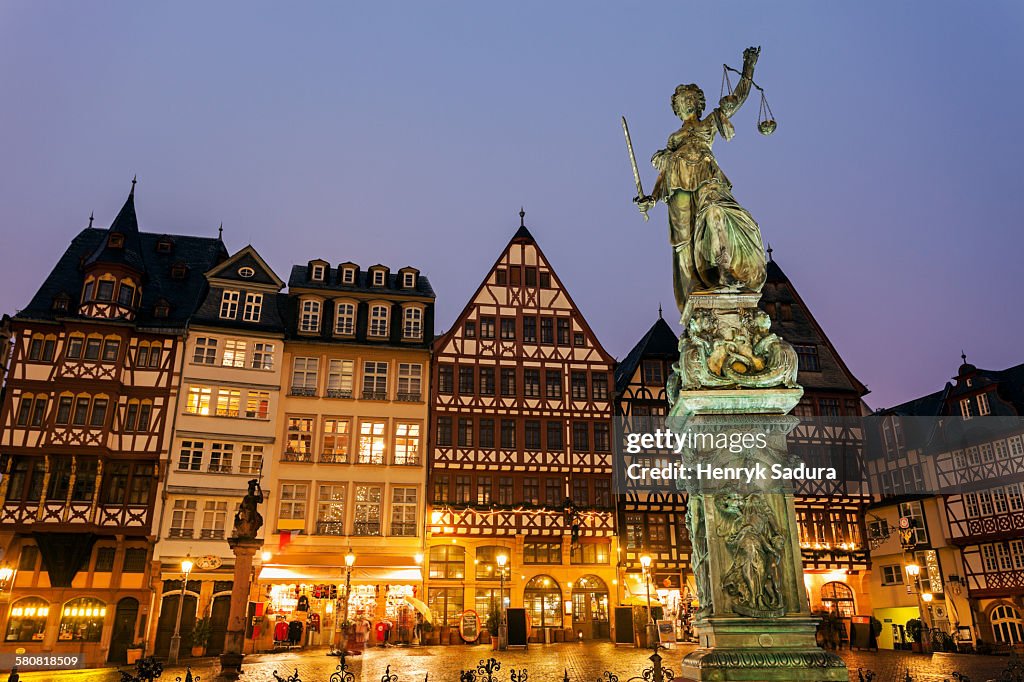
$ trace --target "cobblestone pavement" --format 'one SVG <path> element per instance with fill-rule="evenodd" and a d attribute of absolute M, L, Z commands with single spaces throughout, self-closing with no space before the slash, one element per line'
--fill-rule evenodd
<path fill-rule="evenodd" d="M 609 643 L 534 645 L 528 649 L 494 652 L 487 646 L 413 647 L 372 648 L 362 655 L 348 658 L 357 682 L 379 682 L 388 666 L 399 682 L 421 682 L 428 673 L 431 682 L 458 682 L 460 670 L 475 667 L 480 660 L 495 657 L 502 663 L 496 678 L 502 682 L 508 682 L 510 671 L 527 668 L 530 682 L 560 682 L 567 671 L 571 682 L 596 682 L 605 670 L 613 672 L 624 682 L 650 666 L 650 651 L 616 647 Z M 904 682 L 908 670 L 914 682 L 940 682 L 956 672 L 968 675 L 972 682 L 986 682 L 996 678 L 1009 662 L 1007 657 L 948 654 L 918 654 L 889 651 L 871 652 L 843 651 L 839 654 L 846 660 L 853 682 L 858 682 L 857 669 L 862 668 L 876 672 L 875 682 Z M 339 661 L 322 650 L 305 652 L 252 655 L 246 657 L 242 682 L 273 682 L 273 670 L 285 678 L 297 670 L 303 682 L 328 682 Z M 115 669 L 22 673 L 21 682 L 120 682 Z M 214 659 L 198 659 L 191 662 L 192 671 L 203 682 L 213 682 L 219 667 Z M 662 653 L 665 667 L 678 669 L 679 661 L 693 646 L 681 646 Z M 175 678 L 184 678 L 185 667 L 167 668 L 159 682 L 174 682 Z"/>

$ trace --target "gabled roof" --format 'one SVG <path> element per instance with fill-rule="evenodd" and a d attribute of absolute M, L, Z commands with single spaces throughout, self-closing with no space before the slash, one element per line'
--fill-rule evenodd
<path fill-rule="evenodd" d="M 131 190 L 125 203 L 106 232 L 108 238 L 101 241 L 91 255 L 86 258 L 83 265 L 88 266 L 99 263 L 105 263 L 126 265 L 141 273 L 145 268 L 145 264 L 134 202 L 135 181 L 133 180 Z M 110 235 L 121 235 L 123 239 L 123 247 L 110 247 Z"/>
<path fill-rule="evenodd" d="M 235 254 L 206 273 L 207 279 L 211 280 L 220 279 L 238 283 L 242 285 L 250 284 L 275 286 L 278 291 L 284 287 L 284 283 L 269 266 L 252 245 L 248 245 Z M 254 269 L 254 276 L 247 278 L 243 277 L 239 274 L 239 270 L 244 267 L 248 267 Z"/>
<path fill-rule="evenodd" d="M 618 365 L 615 372 L 616 389 L 620 392 L 627 386 L 644 358 L 674 358 L 678 356 L 678 339 L 676 335 L 663 318 L 661 316 Z"/>

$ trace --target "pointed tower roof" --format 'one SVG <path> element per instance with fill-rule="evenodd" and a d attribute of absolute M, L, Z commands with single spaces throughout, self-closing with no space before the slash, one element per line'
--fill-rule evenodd
<path fill-rule="evenodd" d="M 135 179 L 133 179 L 131 190 L 126 201 L 107 231 L 106 237 L 92 254 L 85 262 L 86 267 L 97 263 L 106 263 L 127 265 L 141 273 L 145 270 L 134 200 Z"/>
<path fill-rule="evenodd" d="M 658 319 L 616 368 L 615 375 L 616 386 L 619 391 L 623 390 L 629 383 L 644 357 L 675 358 L 678 353 L 678 338 L 666 321 L 659 315 Z"/>
<path fill-rule="evenodd" d="M 535 241 L 532 235 L 525 225 L 525 211 L 522 207 L 519 213 L 520 217 L 520 224 L 519 228 L 511 240 L 524 240 L 532 242 L 536 242 Z"/>

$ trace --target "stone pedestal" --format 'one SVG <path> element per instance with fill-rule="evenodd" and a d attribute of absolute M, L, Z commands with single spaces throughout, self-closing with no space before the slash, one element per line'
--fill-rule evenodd
<path fill-rule="evenodd" d="M 226 680 L 237 680 L 241 673 L 241 668 L 244 655 L 243 651 L 252 567 L 255 553 L 262 547 L 262 540 L 251 538 L 233 538 L 227 540 L 235 556 L 233 583 L 228 624 L 223 652 L 220 656 L 221 670 L 217 679 Z"/>
<path fill-rule="evenodd" d="M 829 682 L 849 679 L 843 659 L 816 646 L 815 635 L 818 619 L 811 616 L 803 580 L 802 562 L 791 481 L 775 479 L 773 468 L 794 466 L 786 444 L 786 434 L 800 422 L 787 414 L 800 401 L 803 391 L 796 382 L 796 356 L 791 346 L 770 332 L 768 316 L 757 309 L 758 293 L 713 292 L 690 296 L 684 311 L 680 358 L 670 382 L 671 409 L 666 426 L 677 434 L 695 437 L 693 446 L 681 452 L 685 467 L 751 472 L 751 480 L 692 477 L 678 483 L 688 494 L 687 524 L 692 546 L 691 557 L 700 608 L 693 621 L 700 647 L 686 656 L 677 670 L 677 679 L 699 682 Z"/>

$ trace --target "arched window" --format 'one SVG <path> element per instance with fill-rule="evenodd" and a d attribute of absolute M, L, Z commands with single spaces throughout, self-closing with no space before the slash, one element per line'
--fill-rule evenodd
<path fill-rule="evenodd" d="M 299 331 L 309 333 L 315 333 L 319 331 L 320 325 L 321 303 L 319 300 L 306 299 L 301 302 L 301 310 Z"/>
<path fill-rule="evenodd" d="M 10 642 L 14 641 L 23 642 L 42 641 L 44 634 L 49 608 L 48 602 L 37 597 L 26 597 L 15 602 L 11 605 L 5 641 Z"/>
<path fill-rule="evenodd" d="M 404 307 L 403 316 L 403 338 L 408 339 L 418 339 L 422 337 L 423 331 L 423 309 L 415 306 Z"/>
<path fill-rule="evenodd" d="M 851 618 L 855 613 L 855 604 L 853 591 L 847 584 L 840 582 L 830 582 L 824 584 L 821 589 L 821 601 L 824 607 L 830 611 L 844 618 Z"/>
<path fill-rule="evenodd" d="M 572 587 L 573 613 L 574 622 L 581 623 L 588 622 L 609 623 L 609 594 L 607 584 L 599 577 L 592 575 L 585 575 L 578 579 Z"/>
<path fill-rule="evenodd" d="M 82 597 L 66 602 L 63 608 L 58 637 L 58 641 L 99 642 L 102 633 L 103 623 L 106 616 L 106 606 L 104 602 L 93 598 Z"/>
<path fill-rule="evenodd" d="M 465 548 L 457 545 L 437 545 L 430 548 L 429 557 L 429 578 L 434 579 L 455 579 L 462 580 L 465 576 Z"/>
<path fill-rule="evenodd" d="M 1024 642 L 1024 621 L 1022 621 L 1020 612 L 1010 605 L 1002 604 L 993 608 L 991 619 L 995 640 L 1001 644 L 1016 645 Z"/>
<path fill-rule="evenodd" d="M 475 567 L 476 580 L 491 580 L 498 581 L 500 578 L 500 573 L 497 561 L 497 557 L 502 554 L 507 557 L 511 557 L 511 549 L 501 546 L 481 546 L 476 549 L 476 554 L 474 562 Z M 506 564 L 505 573 L 506 571 L 505 579 L 507 584 L 510 578 L 508 565 Z"/>
<path fill-rule="evenodd" d="M 336 313 L 335 334 L 340 335 L 355 335 L 356 312 L 356 308 L 354 304 L 350 302 L 338 302 L 336 305 Z"/>
<path fill-rule="evenodd" d="M 369 326 L 369 335 L 375 337 L 384 337 L 388 336 L 389 330 L 389 306 L 381 304 L 375 304 L 370 307 Z"/>
<path fill-rule="evenodd" d="M 524 605 L 530 617 L 533 627 L 562 627 L 562 606 L 561 591 L 557 582 L 549 576 L 541 575 L 533 578 L 527 583 L 524 589 Z"/>

